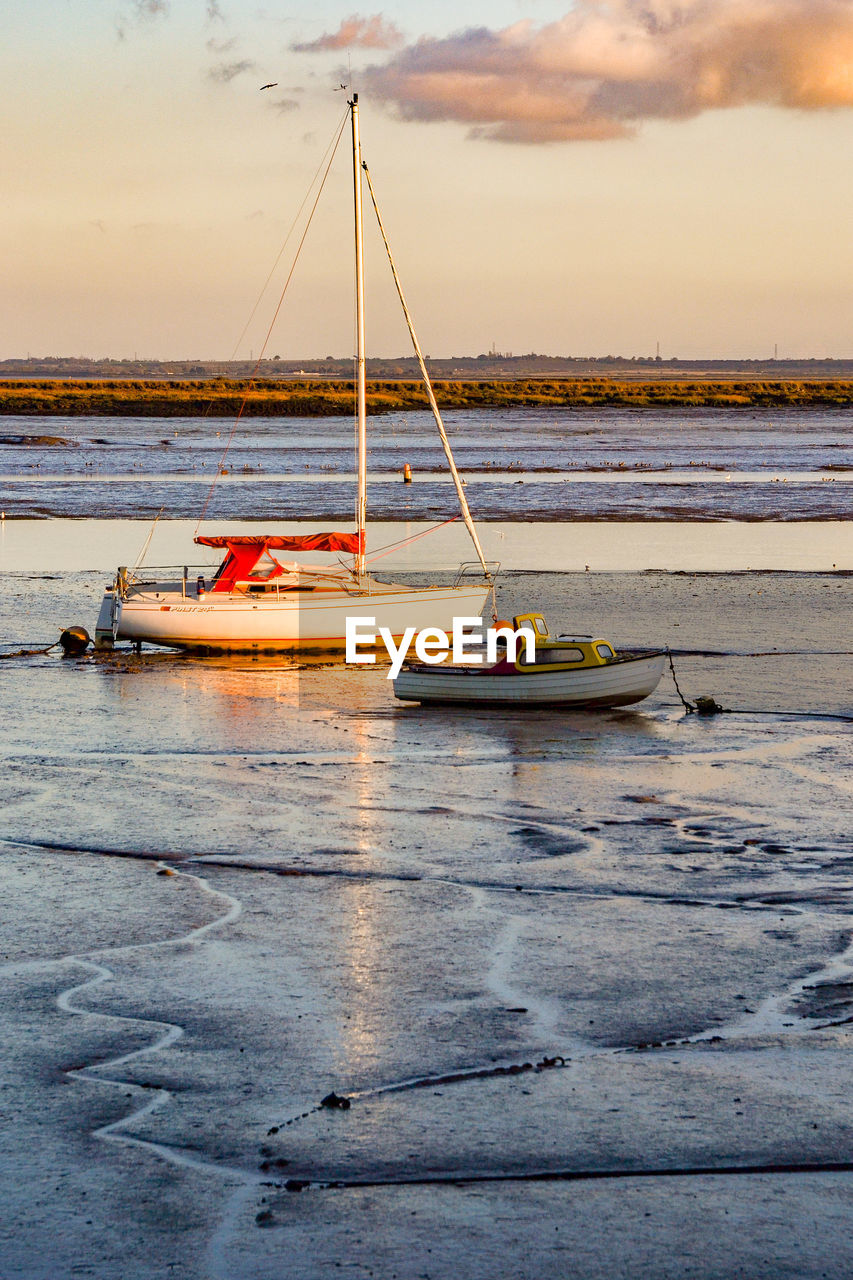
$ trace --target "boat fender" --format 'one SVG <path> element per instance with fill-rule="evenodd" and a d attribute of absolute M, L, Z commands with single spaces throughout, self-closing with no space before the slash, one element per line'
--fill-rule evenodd
<path fill-rule="evenodd" d="M 412 472 L 410 464 L 406 463 L 403 469 L 403 482 L 407 484 L 412 483 Z"/>
<path fill-rule="evenodd" d="M 91 638 L 85 628 L 76 625 L 62 631 L 59 642 L 63 650 L 63 656 L 79 656 L 85 652 L 91 642 Z"/>
<path fill-rule="evenodd" d="M 197 596 L 200 598 L 205 595 L 206 591 L 205 576 L 199 575 L 197 579 Z"/>
<path fill-rule="evenodd" d="M 500 620 L 496 619 L 492 625 L 494 630 L 497 631 L 504 628 L 510 631 L 514 630 L 512 623 L 507 620 Z M 498 635 L 496 639 L 496 647 L 503 650 L 507 650 L 507 638 L 503 635 Z"/>

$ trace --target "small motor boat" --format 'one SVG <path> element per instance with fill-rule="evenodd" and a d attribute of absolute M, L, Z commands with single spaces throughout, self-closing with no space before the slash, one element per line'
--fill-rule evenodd
<path fill-rule="evenodd" d="M 452 704 L 473 706 L 606 708 L 628 705 L 641 701 L 655 690 L 661 678 L 667 655 L 663 650 L 617 652 L 607 640 L 591 636 L 552 636 L 541 613 L 529 613 L 513 618 L 515 632 L 533 632 L 533 652 L 522 642 L 515 657 L 509 651 L 488 666 L 407 664 L 393 682 L 395 695 L 399 700 L 430 704 Z"/>

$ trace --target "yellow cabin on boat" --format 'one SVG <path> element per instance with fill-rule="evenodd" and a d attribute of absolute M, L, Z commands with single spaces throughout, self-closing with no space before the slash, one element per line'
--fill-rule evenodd
<path fill-rule="evenodd" d="M 513 626 L 516 631 L 524 629 L 533 631 L 535 638 L 535 660 L 533 664 L 526 662 L 526 650 L 521 647 L 514 665 L 519 672 L 526 673 L 544 668 L 555 671 L 599 667 L 614 661 L 617 655 L 612 645 L 603 638 L 587 636 L 573 637 L 552 637 L 543 615 L 539 613 L 529 613 L 513 617 Z"/>

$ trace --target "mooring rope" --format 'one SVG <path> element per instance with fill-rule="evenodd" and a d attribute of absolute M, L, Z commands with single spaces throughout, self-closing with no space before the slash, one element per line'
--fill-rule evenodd
<path fill-rule="evenodd" d="M 682 705 L 688 713 L 693 713 L 697 708 L 685 698 L 679 685 L 675 670 L 671 650 L 667 645 L 666 650 L 674 685 Z"/>
<path fill-rule="evenodd" d="M 692 704 L 686 699 L 679 685 L 674 666 L 671 649 L 667 646 L 665 651 L 668 659 L 674 685 L 682 705 L 688 714 L 696 712 L 701 716 L 711 716 L 717 714 L 738 714 L 758 716 L 781 716 L 785 717 L 834 720 L 845 722 L 853 722 L 853 715 L 837 712 L 802 711 L 781 709 L 765 709 L 733 708 L 721 706 L 712 696 L 698 696 Z M 739 655 L 742 656 L 776 656 L 775 652 L 761 655 Z"/>
<path fill-rule="evenodd" d="M 0 653 L 0 660 L 7 659 L 37 656 L 49 653 L 59 645 L 60 641 L 56 641 L 44 648 L 22 649 L 7 653 Z"/>

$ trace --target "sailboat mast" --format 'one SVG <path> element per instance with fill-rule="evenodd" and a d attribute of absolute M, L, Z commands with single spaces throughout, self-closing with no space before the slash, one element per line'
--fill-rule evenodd
<path fill-rule="evenodd" d="M 366 398 L 366 374 L 365 351 L 363 238 L 361 158 L 359 128 L 358 95 L 354 93 L 350 105 L 352 128 L 354 196 L 356 298 L 357 356 L 356 386 L 357 390 L 357 497 L 356 520 L 360 549 L 356 556 L 356 572 L 359 578 L 364 574 L 365 566 L 366 493 L 367 485 Z"/>

